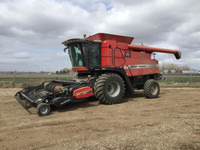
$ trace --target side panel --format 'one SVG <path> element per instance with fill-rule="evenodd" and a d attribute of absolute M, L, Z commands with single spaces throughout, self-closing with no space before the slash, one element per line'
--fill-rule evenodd
<path fill-rule="evenodd" d="M 89 87 L 84 87 L 77 89 L 73 91 L 73 95 L 76 99 L 83 98 L 87 98 L 91 96 L 93 96 L 93 89 L 92 89 Z"/>
<path fill-rule="evenodd" d="M 127 76 L 131 77 L 132 76 L 140 76 L 144 75 L 155 74 L 159 73 L 158 61 L 156 60 L 152 60 L 151 57 L 151 53 L 149 53 L 141 51 L 134 51 L 130 49 L 128 49 L 128 44 L 124 43 L 116 42 L 111 40 L 107 40 L 102 42 L 101 57 L 102 55 L 101 62 L 101 66 L 104 67 L 111 67 L 124 68 L 127 75 Z"/>
<path fill-rule="evenodd" d="M 105 41 L 103 41 L 101 45 L 101 66 L 104 67 L 109 67 L 113 66 L 113 52 L 114 52 L 112 47 L 109 45 L 113 42 Z"/>
<path fill-rule="evenodd" d="M 159 69 L 158 62 L 159 61 L 151 59 L 151 53 L 147 53 L 134 51 L 131 51 L 131 57 L 127 58 L 126 56 L 126 64 L 124 66 L 125 71 L 128 73 L 130 70 L 131 74 L 126 74 L 129 76 L 139 76 L 144 75 L 155 74 L 159 73 Z"/>
<path fill-rule="evenodd" d="M 122 43 L 110 40 L 105 40 L 107 41 L 103 41 L 101 47 L 101 66 L 104 67 L 122 67 L 125 63 L 126 61 L 124 57 L 123 50 L 123 49 L 127 49 L 128 48 L 128 44 L 124 43 Z"/>

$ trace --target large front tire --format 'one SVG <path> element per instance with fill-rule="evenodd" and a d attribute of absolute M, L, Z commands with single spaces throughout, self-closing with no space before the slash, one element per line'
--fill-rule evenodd
<path fill-rule="evenodd" d="M 96 98 L 101 102 L 99 103 L 106 104 L 115 104 L 120 102 L 125 92 L 125 87 L 124 80 L 118 74 L 112 73 L 105 73 L 98 77 L 98 78 L 95 83 L 94 87 L 94 91 Z"/>
<path fill-rule="evenodd" d="M 144 85 L 144 93 L 147 98 L 157 98 L 159 96 L 160 92 L 160 87 L 158 82 L 153 79 L 150 79 L 146 81 Z"/>

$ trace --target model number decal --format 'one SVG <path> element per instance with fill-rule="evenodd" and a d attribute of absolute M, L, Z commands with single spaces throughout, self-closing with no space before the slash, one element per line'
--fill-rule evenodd
<path fill-rule="evenodd" d="M 79 93 L 75 96 L 83 95 L 84 94 L 91 93 L 91 91 L 87 91 L 85 92 Z"/>
<path fill-rule="evenodd" d="M 138 65 L 128 65 L 124 66 L 124 69 L 135 69 L 148 68 L 155 68 L 159 67 L 158 64 L 140 64 Z"/>

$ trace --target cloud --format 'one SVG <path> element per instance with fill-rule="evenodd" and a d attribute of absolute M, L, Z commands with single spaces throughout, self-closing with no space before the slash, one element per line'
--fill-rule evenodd
<path fill-rule="evenodd" d="M 192 68 L 200 69 L 200 66 L 197 62 L 199 61 L 200 53 L 199 46 L 200 48 L 200 21 L 196 18 L 200 18 L 200 2 L 195 0 L 189 1 L 167 1 L 163 0 L 159 1 L 158 0 L 145 2 L 128 1 L 124 2 L 120 0 L 118 0 L 117 3 L 114 0 L 113 3 L 114 7 L 111 14 L 110 19 L 106 22 L 104 26 L 106 30 L 112 30 L 114 31 L 117 27 L 119 34 L 134 35 L 135 37 L 135 43 L 143 43 L 146 45 L 158 47 L 168 48 L 175 49 L 181 49 L 183 57 L 180 61 L 173 60 L 173 57 L 167 55 L 159 54 L 158 53 L 157 57 L 160 61 L 173 62 L 190 65 Z"/>
<path fill-rule="evenodd" d="M 19 52 L 21 53 L 17 53 L 12 56 L 16 59 L 27 59 L 31 58 L 29 53 L 25 52 Z"/>
<path fill-rule="evenodd" d="M 30 1 L 22 0 L 6 0 L 0 1 L 0 54 L 1 64 L 5 63 L 8 65 L 1 65 L 0 71 L 9 68 L 9 70 L 27 70 L 30 66 L 30 70 L 35 71 L 55 71 L 66 67 L 70 67 L 71 64 L 68 56 L 62 53 L 64 46 L 60 43 L 68 38 L 82 37 L 83 34 L 91 35 L 99 32 L 103 32 L 131 36 L 135 36 L 134 43 L 137 44 L 144 43 L 144 45 L 161 47 L 165 48 L 180 49 L 183 54 L 183 59 L 175 62 L 189 65 L 191 60 L 191 66 L 193 67 L 200 68 L 199 61 L 200 53 L 199 49 L 200 45 L 200 22 L 198 18 L 200 18 L 200 1 L 194 0 L 177 1 L 171 0 L 145 0 L 141 1 L 135 0 L 108 0 L 79 0 L 75 1 L 71 0 L 28 0 Z M 156 57 L 162 62 L 165 61 L 174 61 L 174 56 L 159 54 L 158 53 Z M 23 65 L 27 67 L 22 68 Z"/>

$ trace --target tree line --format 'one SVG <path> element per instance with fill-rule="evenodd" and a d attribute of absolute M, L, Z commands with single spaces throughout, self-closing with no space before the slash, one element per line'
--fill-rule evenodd
<path fill-rule="evenodd" d="M 173 70 L 174 70 L 178 73 L 181 73 L 182 70 L 195 70 L 186 65 L 181 65 L 170 63 L 161 63 L 163 64 L 159 65 L 160 72 L 163 72 L 165 70 L 170 70 L 168 71 Z"/>
<path fill-rule="evenodd" d="M 56 74 L 69 74 L 72 70 L 68 68 L 65 68 L 59 71 L 56 71 Z"/>

